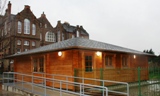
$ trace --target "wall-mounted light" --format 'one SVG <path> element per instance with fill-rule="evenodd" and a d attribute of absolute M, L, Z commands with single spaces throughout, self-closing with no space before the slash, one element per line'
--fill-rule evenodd
<path fill-rule="evenodd" d="M 58 53 L 58 56 L 62 56 L 62 52 L 60 50 Z"/>
<path fill-rule="evenodd" d="M 133 55 L 133 58 L 136 59 L 136 55 Z"/>
<path fill-rule="evenodd" d="M 97 56 L 100 56 L 101 54 L 102 53 L 98 51 L 96 52 Z"/>

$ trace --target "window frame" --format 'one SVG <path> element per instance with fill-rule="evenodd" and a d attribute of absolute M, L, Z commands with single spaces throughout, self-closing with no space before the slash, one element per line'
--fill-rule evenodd
<path fill-rule="evenodd" d="M 36 42 L 34 41 L 32 41 L 32 47 L 35 47 L 36 46 Z"/>
<path fill-rule="evenodd" d="M 36 25 L 34 24 L 32 24 L 32 35 L 36 35 Z"/>
<path fill-rule="evenodd" d="M 85 72 L 93 72 L 93 56 L 91 55 L 85 55 L 84 60 L 84 64 Z M 86 65 L 87 65 L 87 66 L 86 67 Z"/>
<path fill-rule="evenodd" d="M 52 32 L 48 31 L 45 36 L 45 41 L 50 42 L 55 42 L 55 34 Z"/>
<path fill-rule="evenodd" d="M 24 34 L 30 34 L 30 20 L 28 19 L 24 19 Z"/>
<path fill-rule="evenodd" d="M 21 40 L 17 40 L 17 45 L 21 45 Z"/>
<path fill-rule="evenodd" d="M 128 63 L 130 62 L 129 58 L 130 60 L 129 55 L 122 55 L 121 58 L 121 65 L 123 68 L 128 67 L 129 67 L 130 64 Z"/>
<path fill-rule="evenodd" d="M 44 73 L 45 71 L 45 61 L 44 63 L 45 59 L 42 55 L 41 57 L 37 57 L 32 59 L 32 64 L 33 70 L 31 71 L 35 72 L 39 72 Z"/>
<path fill-rule="evenodd" d="M 17 33 L 22 33 L 22 25 L 21 21 L 18 21 L 18 24 Z"/>
<path fill-rule="evenodd" d="M 29 46 L 29 41 L 25 40 L 24 43 L 25 46 Z"/>

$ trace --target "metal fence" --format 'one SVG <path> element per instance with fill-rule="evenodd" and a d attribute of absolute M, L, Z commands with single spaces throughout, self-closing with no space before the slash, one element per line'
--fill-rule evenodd
<path fill-rule="evenodd" d="M 48 92 L 47 94 L 47 90 L 50 89 L 53 91 L 54 89 L 54 93 L 51 93 L 53 94 L 57 94 L 57 96 L 66 96 L 63 93 L 69 94 L 74 96 L 88 96 L 87 92 L 86 94 L 84 89 L 88 88 L 86 89 L 95 88 L 97 90 L 101 90 L 102 93 L 101 96 L 108 96 L 108 91 L 107 87 L 103 86 L 99 86 L 95 85 L 81 83 L 73 82 L 62 80 L 54 79 L 38 76 L 31 75 L 19 73 L 13 72 L 4 72 L 3 75 L 3 85 L 8 86 L 13 86 L 19 88 L 23 90 L 26 90 L 33 93 L 38 94 L 42 96 L 53 96 L 49 94 Z M 63 85 L 67 85 L 79 87 L 80 90 L 75 92 L 75 91 L 70 90 L 66 89 L 64 89 Z M 37 81 L 43 81 L 43 86 L 42 84 L 38 84 Z M 47 86 L 47 83 L 51 83 L 54 85 L 52 86 Z M 58 84 L 59 86 L 58 88 L 53 86 L 55 85 L 53 84 Z M 37 88 L 37 86 L 42 88 L 41 89 Z"/>
<path fill-rule="evenodd" d="M 19 87 L 21 87 L 21 89 L 25 89 L 25 86 L 23 86 L 27 83 L 30 83 L 32 86 L 30 91 L 35 93 L 33 86 L 37 85 L 42 87 L 47 88 L 53 89 L 61 92 L 66 92 L 74 94 L 81 96 L 92 94 L 93 95 L 98 94 L 96 95 L 103 96 L 108 96 L 108 93 L 119 95 L 129 96 L 129 87 L 128 83 L 115 81 L 108 80 L 104 80 L 91 78 L 86 78 L 71 76 L 62 75 L 54 74 L 39 73 L 33 72 L 35 73 L 30 73 L 30 75 L 26 74 L 19 73 L 13 72 L 8 72 L 3 74 L 4 82 L 3 82 L 6 86 L 6 84 L 10 84 L 12 83 L 8 83 L 11 80 L 13 80 L 13 84 L 14 86 L 19 83 Z M 114 90 L 107 90 L 109 89 L 105 86 L 103 86 L 107 83 L 109 83 L 123 85 L 124 88 L 125 86 L 125 92 Z M 87 84 L 87 82 L 88 80 L 92 82 L 97 82 L 101 83 L 101 85 L 93 84 Z M 15 78 L 8 78 L 12 75 Z M 8 82 L 4 80 L 9 80 Z M 46 93 L 46 94 L 48 93 L 44 92 L 42 93 Z M 8 75 L 5 75 L 6 74 Z"/>
<path fill-rule="evenodd" d="M 86 72 L 85 69 L 75 69 L 75 76 L 82 77 L 87 78 L 85 77 L 95 78 L 103 80 L 107 80 L 123 82 L 128 82 L 129 84 L 130 96 L 160 96 L 160 67 L 156 66 L 157 67 L 140 68 L 141 67 L 135 68 L 116 68 L 94 69 L 93 68 L 91 72 Z M 126 92 L 125 87 L 123 85 L 110 83 L 105 83 L 104 86 L 107 86 L 109 91 L 110 90 L 122 91 Z M 98 84 L 97 82 L 84 81 L 87 82 L 90 84 Z M 100 86 L 102 84 L 100 83 L 99 83 Z"/>

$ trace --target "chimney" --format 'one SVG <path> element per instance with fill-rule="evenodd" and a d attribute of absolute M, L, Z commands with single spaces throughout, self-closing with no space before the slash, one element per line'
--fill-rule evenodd
<path fill-rule="evenodd" d="M 79 28 L 79 25 L 77 25 L 77 28 Z"/>
<path fill-rule="evenodd" d="M 9 15 L 10 13 L 11 15 L 11 4 L 9 0 L 8 7 L 8 11 L 7 9 Z"/>
<path fill-rule="evenodd" d="M 62 22 L 59 20 L 58 23 L 59 24 Z"/>
<path fill-rule="evenodd" d="M 83 29 L 83 26 L 80 26 L 80 29 Z"/>
<path fill-rule="evenodd" d="M 46 14 L 45 16 L 44 11 L 41 15 L 41 17 L 46 17 Z"/>
<path fill-rule="evenodd" d="M 25 5 L 25 9 L 30 9 L 30 6 L 29 5 Z"/>

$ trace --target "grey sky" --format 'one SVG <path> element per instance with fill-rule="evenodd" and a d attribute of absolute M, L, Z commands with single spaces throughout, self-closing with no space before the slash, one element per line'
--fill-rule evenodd
<path fill-rule="evenodd" d="M 72 25 L 83 25 L 83 26 L 90 35 L 90 39 L 91 39 L 108 43 L 141 51 L 152 48 L 155 52 L 156 54 L 160 54 L 160 43 L 159 45 L 160 39 L 160 0 L 11 0 L 12 6 L 12 13 L 15 14 L 21 11 L 24 7 L 24 5 L 28 5 L 31 6 L 31 9 L 36 17 L 39 18 L 43 11 L 46 15 L 46 16 L 53 26 L 54 28 L 57 23 L 58 20 L 61 20 L 62 23 L 66 21 L 70 23 Z"/>

